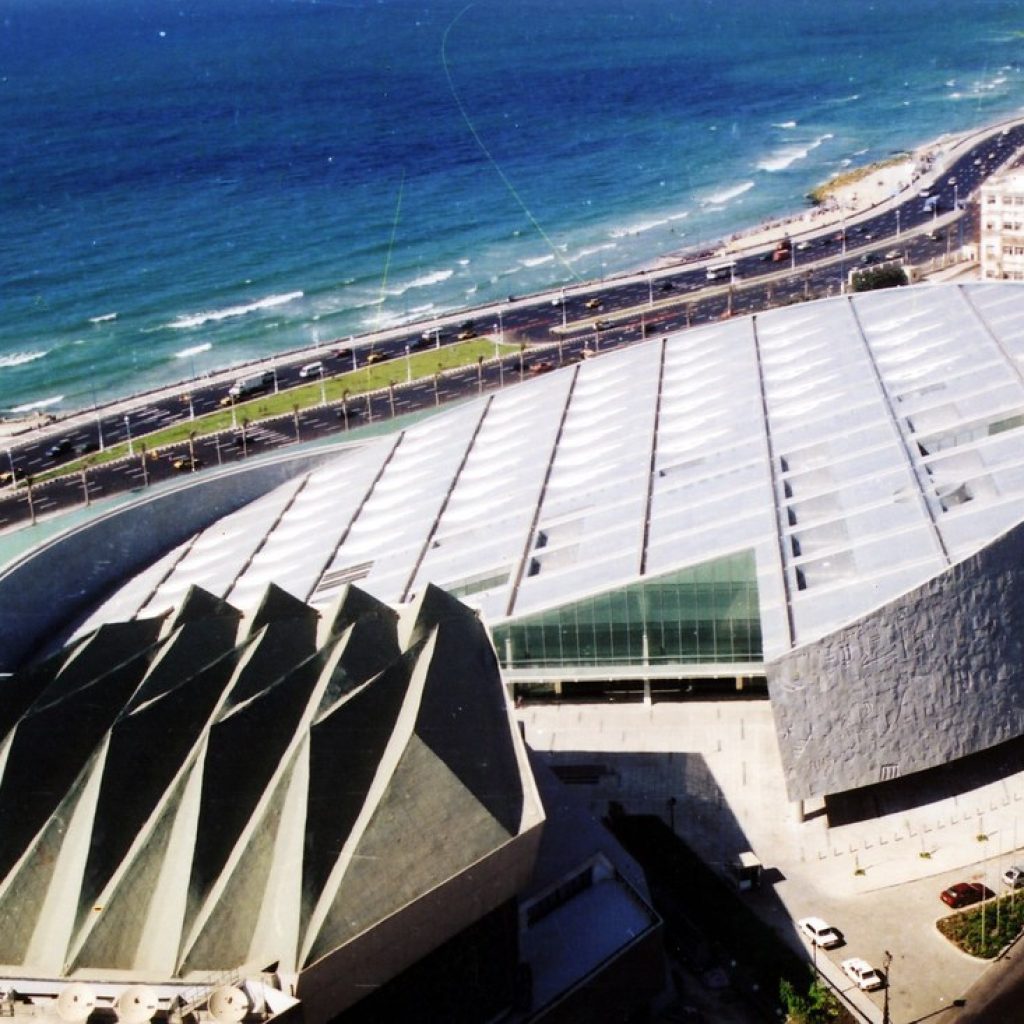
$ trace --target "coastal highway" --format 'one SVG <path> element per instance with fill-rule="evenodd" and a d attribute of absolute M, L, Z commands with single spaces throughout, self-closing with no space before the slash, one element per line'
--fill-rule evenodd
<path fill-rule="evenodd" d="M 1009 162 L 1024 144 L 1024 122 L 982 134 L 950 164 L 926 176 L 883 208 L 792 237 L 791 254 L 782 262 L 772 260 L 772 246 L 726 256 L 705 251 L 673 266 L 518 299 L 366 339 L 341 340 L 123 402 L 72 416 L 46 429 L 13 439 L 0 458 L 0 530 L 37 516 L 204 467 L 223 464 L 284 445 L 316 438 L 513 383 L 530 373 L 666 332 L 803 299 L 838 293 L 849 271 L 886 258 L 917 266 L 945 255 L 977 235 L 977 206 L 970 198 L 984 178 Z M 320 360 L 327 377 L 382 359 L 401 360 L 408 352 L 450 343 L 468 331 L 525 346 L 518 354 L 346 401 L 239 428 L 141 457 L 145 434 L 219 408 L 233 379 L 269 369 L 279 390 L 311 382 L 298 376 L 301 365 Z M 103 447 L 127 441 L 132 438 L 133 457 L 25 487 L 25 481 Z M 396 365 L 396 379 L 405 380 L 404 365 Z"/>

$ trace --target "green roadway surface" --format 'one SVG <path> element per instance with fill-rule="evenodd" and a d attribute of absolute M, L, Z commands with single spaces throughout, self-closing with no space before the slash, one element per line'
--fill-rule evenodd
<path fill-rule="evenodd" d="M 496 343 L 492 338 L 481 338 L 413 353 L 337 375 L 313 380 L 307 384 L 254 398 L 153 432 L 132 437 L 133 448 L 140 451 L 151 451 L 236 428 L 241 425 L 251 426 L 261 421 L 296 413 L 326 403 L 332 403 L 407 382 L 428 379 L 440 372 L 474 365 L 498 355 L 506 356 L 520 351 L 520 346 Z M 130 446 L 125 441 L 33 476 L 35 483 L 127 457 Z"/>

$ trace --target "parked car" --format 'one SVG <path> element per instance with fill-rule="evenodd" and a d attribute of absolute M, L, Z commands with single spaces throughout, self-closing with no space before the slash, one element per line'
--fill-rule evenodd
<path fill-rule="evenodd" d="M 322 361 L 315 361 L 302 366 L 299 371 L 299 377 L 304 379 L 321 375 L 324 369 Z"/>
<path fill-rule="evenodd" d="M 1003 872 L 1002 879 L 1005 884 L 1015 889 L 1020 888 L 1024 888 L 1024 866 L 1014 865 Z"/>
<path fill-rule="evenodd" d="M 862 958 L 855 957 L 844 960 L 841 965 L 844 972 L 861 990 L 868 991 L 883 987 L 885 983 L 884 978 L 881 973 Z"/>
<path fill-rule="evenodd" d="M 952 908 L 957 909 L 977 903 L 991 898 L 995 895 L 987 886 L 978 882 L 959 882 L 942 891 L 940 897 L 942 901 Z"/>
<path fill-rule="evenodd" d="M 797 923 L 800 930 L 811 943 L 822 948 L 829 949 L 843 944 L 844 940 L 842 934 L 835 928 L 819 917 L 813 916 L 801 919 Z"/>

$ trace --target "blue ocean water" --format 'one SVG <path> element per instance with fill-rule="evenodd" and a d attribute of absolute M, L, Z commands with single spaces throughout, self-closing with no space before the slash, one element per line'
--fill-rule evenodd
<path fill-rule="evenodd" d="M 0 216 L 0 412 L 73 408 L 270 354 L 580 279 L 611 275 L 803 206 L 808 190 L 838 170 L 1017 113 L 1024 107 L 1024 16 L 1016 0 L 830 0 L 336 0 L 0 0 Z"/>

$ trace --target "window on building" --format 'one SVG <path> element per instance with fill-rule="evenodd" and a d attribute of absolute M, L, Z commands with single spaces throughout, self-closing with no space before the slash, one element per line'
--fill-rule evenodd
<path fill-rule="evenodd" d="M 497 626 L 494 630 L 494 644 L 506 667 L 667 664 L 705 662 L 745 662 L 762 660 L 762 641 L 754 553 L 747 551 L 637 582 Z"/>

